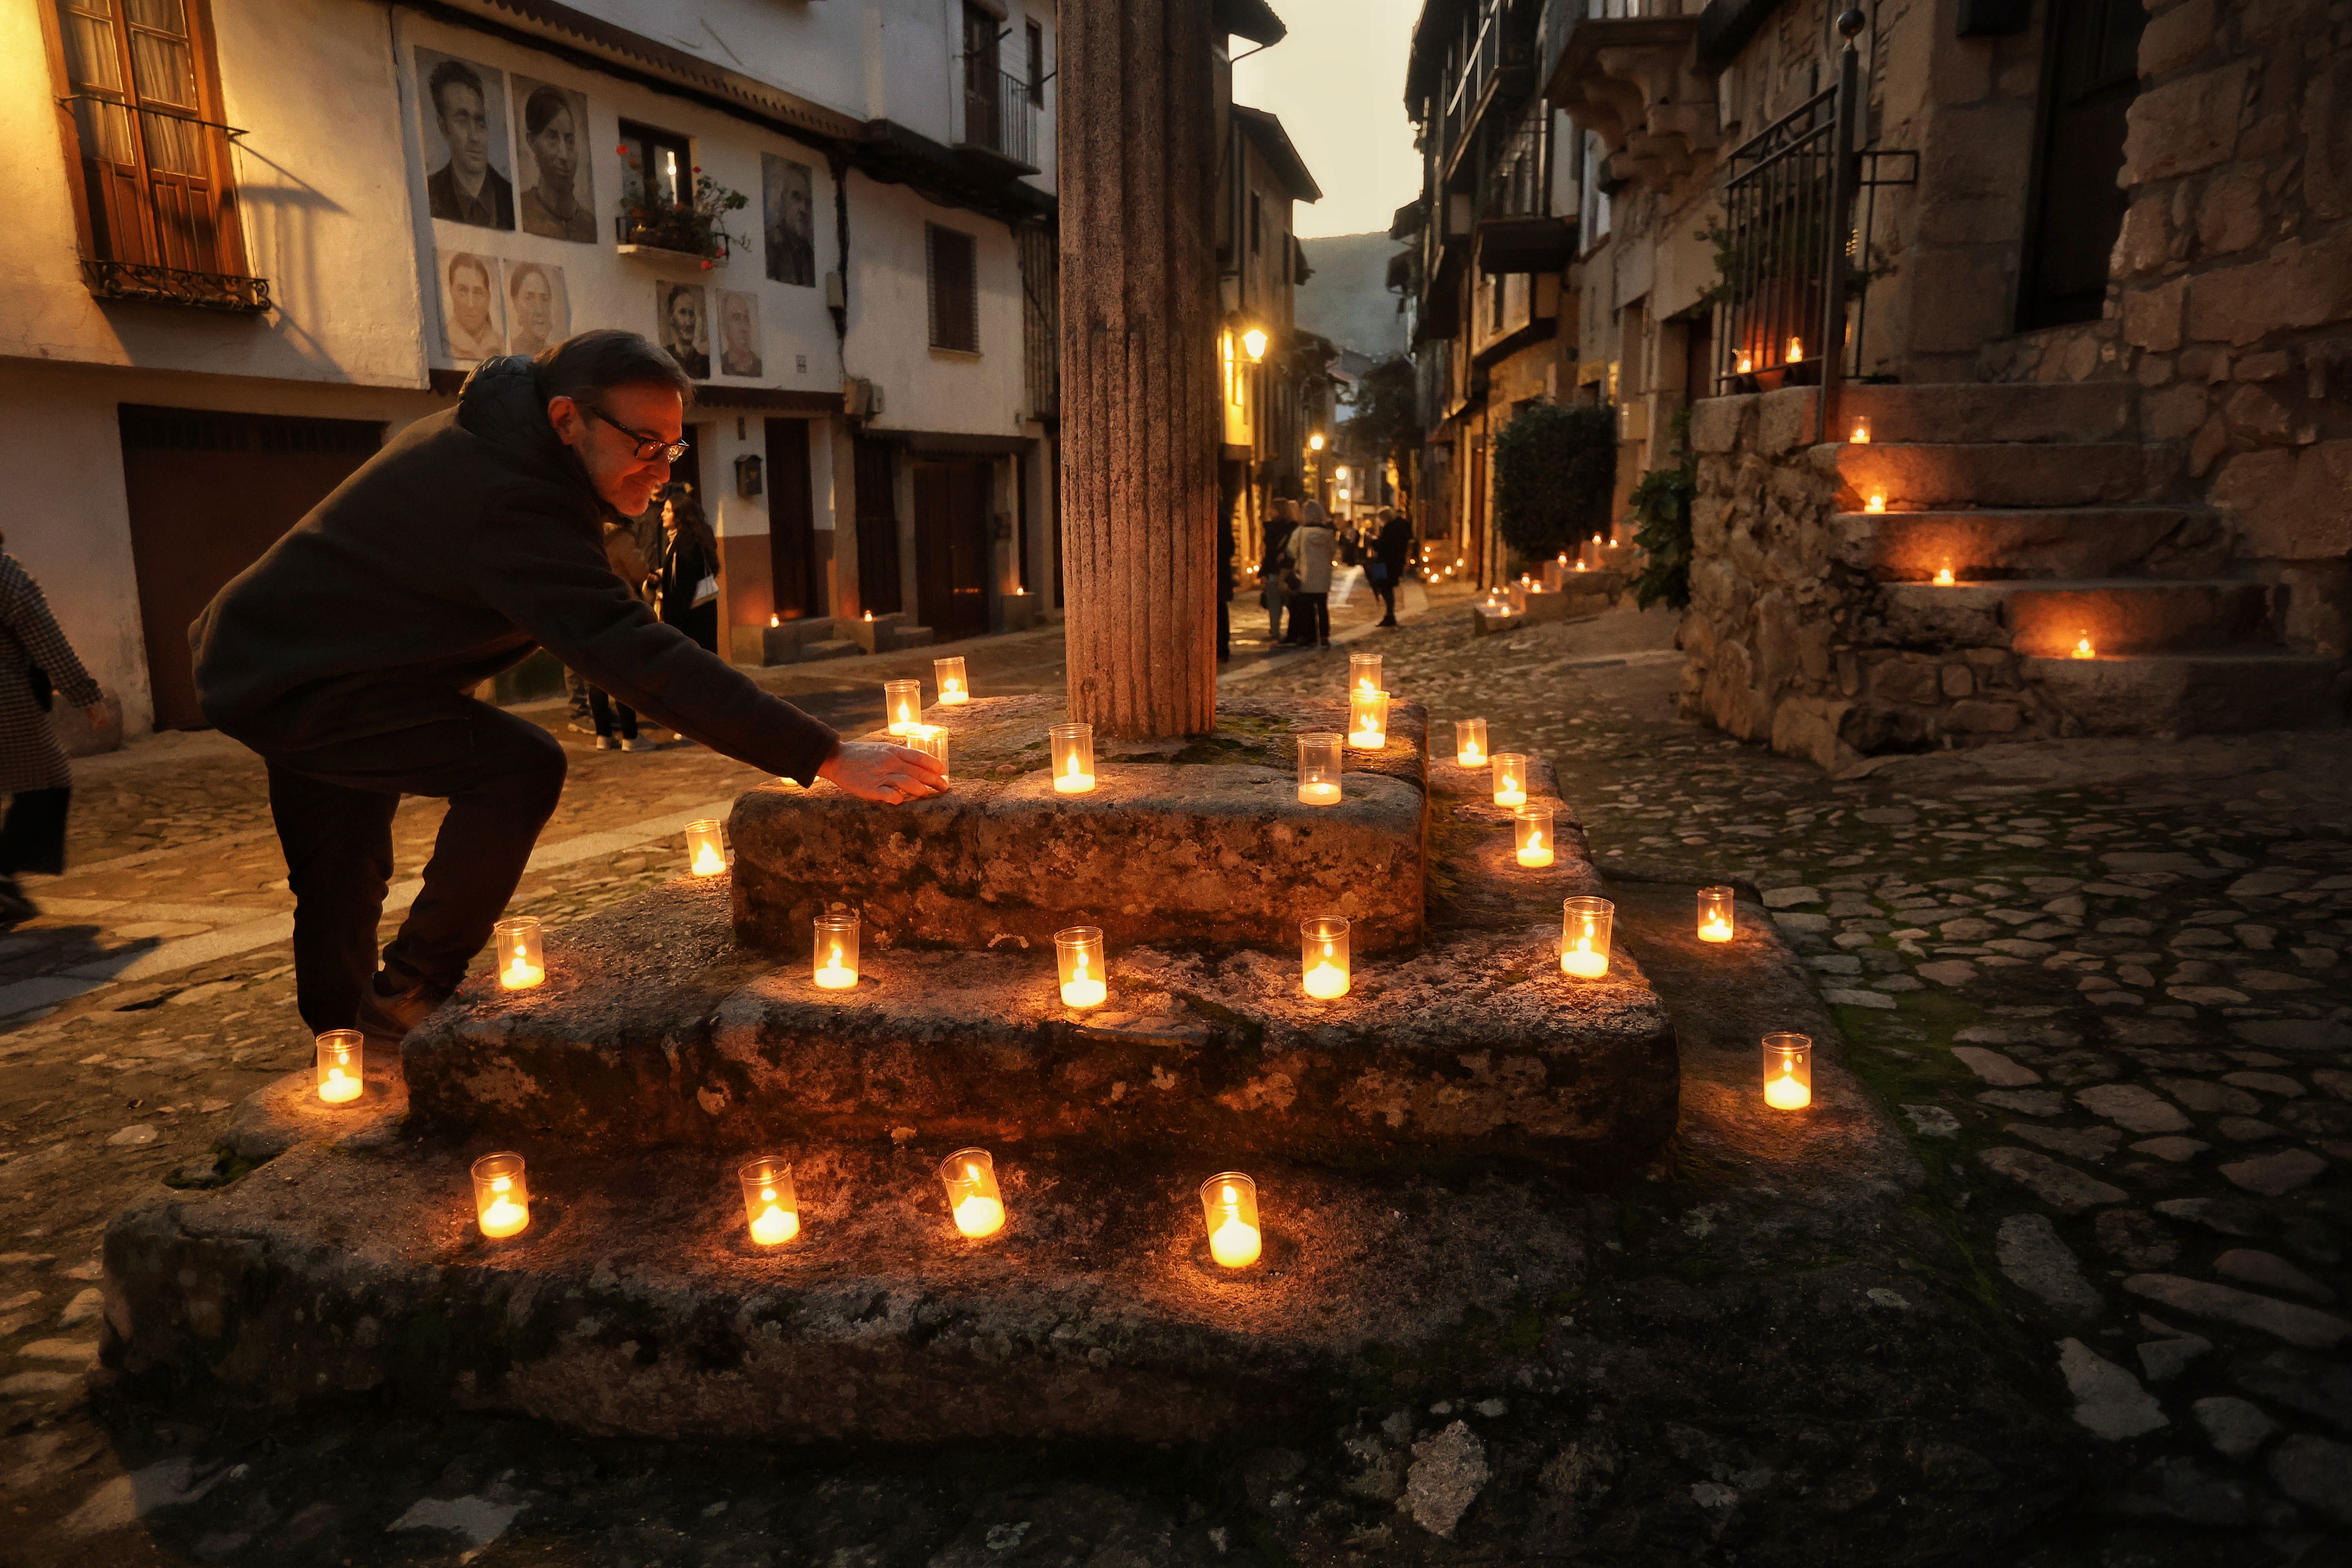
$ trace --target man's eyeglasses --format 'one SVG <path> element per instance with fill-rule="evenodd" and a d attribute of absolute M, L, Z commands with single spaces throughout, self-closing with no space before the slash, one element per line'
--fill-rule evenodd
<path fill-rule="evenodd" d="M 657 436 L 626 426 L 601 408 L 584 402 L 577 402 L 578 406 L 632 438 L 635 443 L 633 455 L 640 461 L 649 461 L 657 457 L 669 463 L 676 463 L 689 450 L 689 443 L 683 439 L 674 442 L 665 442 Z"/>

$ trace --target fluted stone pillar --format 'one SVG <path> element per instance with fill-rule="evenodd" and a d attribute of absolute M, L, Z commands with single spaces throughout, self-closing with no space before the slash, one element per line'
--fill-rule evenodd
<path fill-rule="evenodd" d="M 1072 716 L 1115 738 L 1157 738 L 1204 733 L 1214 726 L 1217 462 L 1222 437 L 1215 361 L 1216 306 L 1213 224 L 1216 170 L 1211 0 L 1063 0 L 1060 6 L 1058 130 L 1061 268 L 1063 512 L 1069 701 Z"/>

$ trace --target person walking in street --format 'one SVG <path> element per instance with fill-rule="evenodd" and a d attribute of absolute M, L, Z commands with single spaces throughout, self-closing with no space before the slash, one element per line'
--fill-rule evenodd
<path fill-rule="evenodd" d="M 1368 567 L 1374 590 L 1383 604 L 1384 616 L 1378 625 L 1383 627 L 1397 627 L 1396 610 L 1397 595 L 1412 552 L 1412 524 L 1396 509 L 1383 507 L 1379 513 L 1379 530 L 1371 543 L 1370 562 Z"/>
<path fill-rule="evenodd" d="M 0 821 L 0 931 L 39 915 L 17 880 L 21 872 L 58 874 L 64 870 L 65 836 L 71 789 L 71 769 L 51 725 L 50 712 L 58 694 L 84 710 L 92 728 L 102 728 L 110 721 L 101 689 L 87 671 L 53 617 L 38 584 L 14 556 L 0 552 L 0 788 L 11 795 L 5 821 Z"/>
<path fill-rule="evenodd" d="M 587 692 L 595 747 L 599 750 L 619 749 L 626 753 L 658 749 L 656 742 L 639 737 L 636 711 L 625 703 L 614 700 L 604 689 L 590 686 Z M 643 600 L 651 572 L 632 527 L 609 520 L 604 527 L 604 541 L 608 564 L 634 596 Z"/>
<path fill-rule="evenodd" d="M 635 333 L 604 329 L 577 335 L 531 359 L 499 355 L 468 375 L 455 406 L 410 425 L 220 592 L 190 628 L 195 685 L 206 721 L 262 755 L 292 894 L 298 1011 L 313 1033 L 357 1026 L 378 1049 L 395 1046 L 454 991 L 507 905 L 563 787 L 566 753 L 548 730 L 469 697 L 474 687 L 542 647 L 614 698 L 758 772 L 812 786 L 819 777 L 862 799 L 895 804 L 940 794 L 946 778 L 931 757 L 895 743 L 846 742 L 656 618 L 614 574 L 601 542 L 602 524 L 642 514 L 686 450 L 682 415 L 695 387 L 663 350 Z M 421 890 L 378 965 L 375 933 L 394 867 L 392 825 L 402 795 L 448 800 Z"/>
<path fill-rule="evenodd" d="M 718 550 L 714 535 L 690 485 L 673 485 L 660 505 L 661 533 L 656 542 L 657 556 L 652 563 L 661 621 L 683 632 L 707 651 L 716 654 L 718 624 Z"/>
<path fill-rule="evenodd" d="M 1265 528 L 1265 542 L 1260 563 L 1260 598 L 1268 614 L 1268 640 L 1278 646 L 1283 640 L 1284 618 L 1289 595 L 1285 587 L 1285 545 L 1297 521 L 1297 502 L 1283 500 L 1271 502 Z"/>
<path fill-rule="evenodd" d="M 1292 641 L 1302 647 L 1328 647 L 1330 641 L 1328 599 L 1338 540 L 1318 502 L 1305 502 L 1303 522 L 1290 536 L 1286 549 L 1298 584 L 1292 609 Z"/>

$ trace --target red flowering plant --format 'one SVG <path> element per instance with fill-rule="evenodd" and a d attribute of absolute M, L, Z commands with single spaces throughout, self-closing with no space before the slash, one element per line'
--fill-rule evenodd
<path fill-rule="evenodd" d="M 622 242 L 698 256 L 706 269 L 729 257 L 730 243 L 743 243 L 725 227 L 725 216 L 746 207 L 749 197 L 702 174 L 698 165 L 692 202 L 673 204 L 661 201 L 652 193 L 650 182 L 636 182 L 636 188 L 625 193 L 620 205 Z"/>

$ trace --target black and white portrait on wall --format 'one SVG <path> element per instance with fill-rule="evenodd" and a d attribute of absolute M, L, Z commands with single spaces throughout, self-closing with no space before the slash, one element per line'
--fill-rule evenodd
<path fill-rule="evenodd" d="M 508 308 L 508 353 L 531 356 L 570 336 L 568 299 L 562 268 L 537 262 L 509 260 L 505 265 Z"/>
<path fill-rule="evenodd" d="M 518 74 L 514 79 L 515 98 L 520 106 L 522 131 L 516 151 L 520 186 L 520 216 L 522 232 L 567 241 L 592 242 L 597 239 L 592 161 L 588 156 L 587 101 L 582 93 Z"/>
<path fill-rule="evenodd" d="M 771 280 L 795 286 L 814 286 L 813 171 L 809 165 L 762 153 L 763 217 L 766 274 Z"/>
<path fill-rule="evenodd" d="M 419 47 L 415 51 L 419 110 L 429 210 L 435 218 L 502 230 L 515 228 L 514 195 L 511 180 L 503 74 L 495 68 Z"/>
<path fill-rule="evenodd" d="M 719 374 L 730 376 L 758 377 L 763 374 L 758 301 L 757 295 L 745 291 L 716 289 L 720 356 Z"/>
<path fill-rule="evenodd" d="M 499 262 L 497 258 L 466 251 L 441 250 L 436 253 L 444 341 L 449 358 L 460 362 L 477 362 L 506 353 L 500 310 Z"/>
<path fill-rule="evenodd" d="M 655 283 L 658 341 L 690 377 L 699 380 L 709 378 L 710 366 L 704 288 L 698 284 Z"/>

